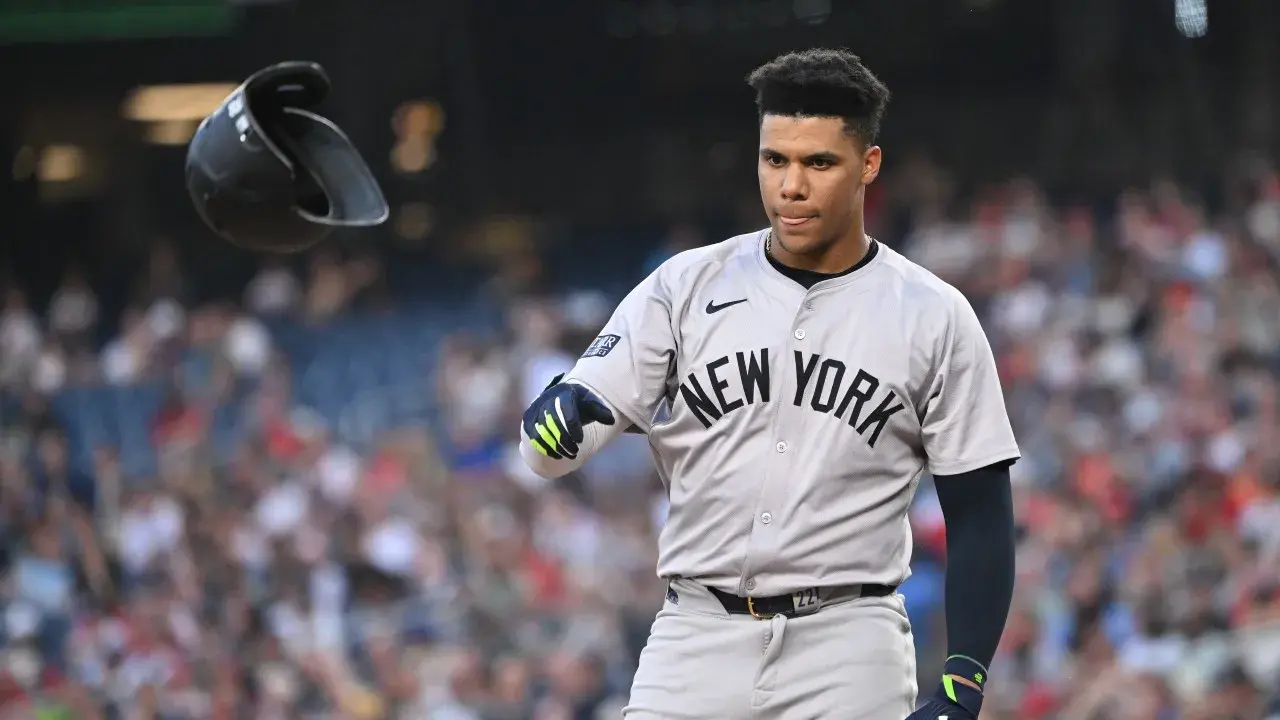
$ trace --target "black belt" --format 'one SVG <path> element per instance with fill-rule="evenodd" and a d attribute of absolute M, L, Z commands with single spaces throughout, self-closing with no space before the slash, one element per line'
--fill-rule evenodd
<path fill-rule="evenodd" d="M 898 586 L 876 584 L 863 584 L 825 588 L 812 588 L 789 594 L 750 598 L 733 595 L 711 587 L 707 588 L 729 614 L 747 614 L 762 620 L 778 615 L 793 617 L 811 614 L 818 611 L 824 604 L 831 604 L 863 597 L 881 597 L 893 594 Z"/>

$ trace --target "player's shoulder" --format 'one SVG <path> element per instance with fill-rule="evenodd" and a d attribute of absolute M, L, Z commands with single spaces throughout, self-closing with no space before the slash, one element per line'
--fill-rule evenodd
<path fill-rule="evenodd" d="M 909 302 L 927 312 L 949 315 L 960 309 L 970 307 L 969 301 L 958 288 L 939 277 L 934 273 L 881 242 L 880 250 L 884 253 L 880 266 L 890 274 L 890 279 L 896 286 L 897 291 L 904 302 Z"/>
<path fill-rule="evenodd" d="M 665 284 L 676 284 L 709 270 L 715 271 L 726 266 L 748 260 L 763 240 L 764 230 L 758 230 L 729 238 L 723 241 L 693 248 L 679 252 L 665 261 L 654 271 L 654 275 Z"/>

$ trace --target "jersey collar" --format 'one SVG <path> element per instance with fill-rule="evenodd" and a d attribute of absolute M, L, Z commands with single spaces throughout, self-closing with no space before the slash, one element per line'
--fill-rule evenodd
<path fill-rule="evenodd" d="M 804 287 L 782 274 L 770 263 L 765 251 L 766 241 L 771 231 L 768 227 L 755 234 L 753 253 L 757 263 L 768 278 L 783 287 L 788 288 L 801 295 L 816 293 L 849 285 L 858 281 L 865 277 L 882 262 L 887 250 L 882 241 L 875 256 L 863 266 L 851 272 L 818 282 L 806 291 Z"/>

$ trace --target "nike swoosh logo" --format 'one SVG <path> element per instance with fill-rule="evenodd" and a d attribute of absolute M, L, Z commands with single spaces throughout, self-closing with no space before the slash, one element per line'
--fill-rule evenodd
<path fill-rule="evenodd" d="M 718 305 L 716 305 L 714 301 L 709 301 L 705 309 L 707 314 L 712 314 L 733 306 L 747 301 L 745 298 L 740 300 L 733 301 Z"/>

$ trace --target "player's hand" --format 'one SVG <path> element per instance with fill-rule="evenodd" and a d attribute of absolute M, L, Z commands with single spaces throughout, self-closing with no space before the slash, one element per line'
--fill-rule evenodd
<path fill-rule="evenodd" d="M 537 399 L 527 408 L 523 416 L 524 433 L 535 450 L 554 459 L 576 459 L 580 444 L 583 440 L 583 426 L 594 422 L 606 425 L 614 425 L 615 418 L 605 403 L 584 387 L 573 383 L 561 383 L 562 375 L 556 377 Z"/>
<path fill-rule="evenodd" d="M 945 662 L 942 681 L 933 695 L 924 705 L 908 716 L 907 720 L 975 720 L 979 715 L 983 697 L 982 688 L 986 682 L 987 672 L 980 664 L 966 657 L 953 656 Z"/>

